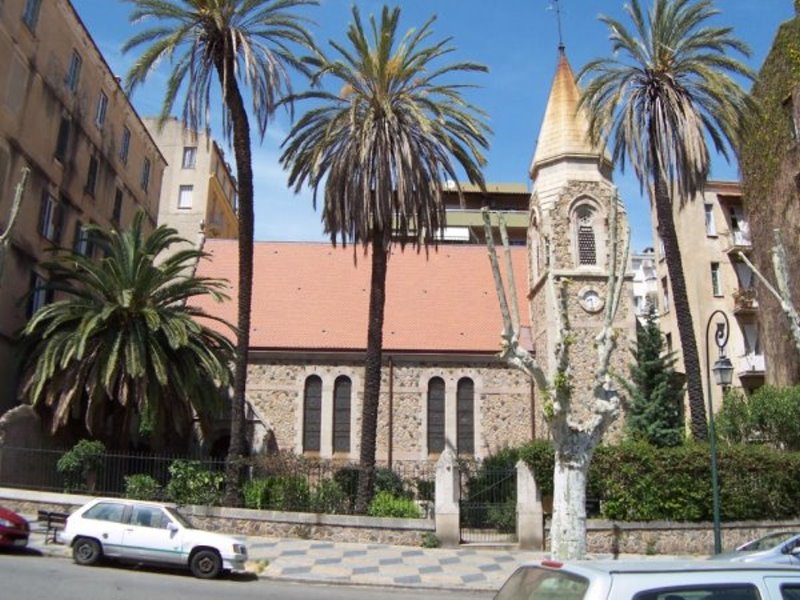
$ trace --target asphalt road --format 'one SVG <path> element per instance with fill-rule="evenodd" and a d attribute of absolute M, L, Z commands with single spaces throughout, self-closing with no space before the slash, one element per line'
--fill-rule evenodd
<path fill-rule="evenodd" d="M 195 579 L 185 572 L 133 566 L 115 566 L 81 567 L 67 559 L 40 556 L 32 553 L 16 553 L 0 552 L 0 597 L 4 600 L 36 600 L 44 598 L 51 600 L 211 600 L 261 599 L 300 600 L 361 600 L 374 599 L 387 600 L 454 599 L 482 600 L 492 598 L 492 593 L 458 592 L 423 589 L 395 589 L 333 585 L 314 585 L 259 579 L 251 574 L 235 574 L 219 580 L 205 581 Z"/>

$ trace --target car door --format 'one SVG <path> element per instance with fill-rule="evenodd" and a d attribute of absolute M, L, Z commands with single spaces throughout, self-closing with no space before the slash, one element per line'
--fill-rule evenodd
<path fill-rule="evenodd" d="M 124 555 L 124 549 L 122 539 L 128 516 L 129 508 L 124 502 L 106 501 L 101 501 L 82 514 L 80 525 L 75 529 L 78 535 L 98 539 L 102 545 L 104 555 L 111 557 L 119 557 Z"/>
<path fill-rule="evenodd" d="M 180 531 L 174 527 L 168 527 L 171 521 L 163 509 L 157 506 L 134 504 L 131 511 L 129 521 L 123 532 L 123 544 L 129 557 L 145 562 L 175 564 L 184 562 L 181 552 L 181 546 Z"/>
<path fill-rule="evenodd" d="M 763 578 L 769 594 L 770 600 L 800 600 L 800 573 L 796 576 L 787 575 L 775 576 L 768 576 Z"/>

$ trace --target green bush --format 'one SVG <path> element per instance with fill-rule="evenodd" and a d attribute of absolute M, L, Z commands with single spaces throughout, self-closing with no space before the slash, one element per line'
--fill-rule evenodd
<path fill-rule="evenodd" d="M 309 504 L 310 496 L 308 484 L 305 478 L 299 476 L 282 475 L 271 477 L 254 479 L 247 482 L 244 487 L 245 507 L 254 509 L 299 512 L 305 512 L 309 510 Z"/>
<path fill-rule="evenodd" d="M 170 479 L 167 485 L 166 492 L 167 498 L 179 505 L 219 505 L 222 496 L 223 474 L 205 469 L 200 462 L 178 459 L 173 462 L 169 468 Z"/>
<path fill-rule="evenodd" d="M 420 510 L 414 501 L 408 498 L 395 496 L 389 492 L 385 491 L 381 491 L 376 494 L 368 508 L 368 515 L 376 517 L 415 518 L 421 518 Z"/>
<path fill-rule="evenodd" d="M 124 477 L 125 483 L 125 498 L 149 501 L 158 500 L 162 497 L 162 489 L 159 483 L 152 477 L 146 474 L 136 474 Z"/>
<path fill-rule="evenodd" d="M 490 505 L 487 512 L 487 521 L 490 527 L 501 533 L 512 533 L 516 531 L 516 496 L 512 496 L 502 503 Z"/>
<path fill-rule="evenodd" d="M 420 478 L 415 481 L 417 493 L 417 499 L 425 501 L 435 501 L 435 480 L 428 480 Z"/>
<path fill-rule="evenodd" d="M 347 499 L 348 512 L 352 512 L 354 508 L 357 494 L 359 469 L 356 467 L 348 466 L 341 468 L 334 473 L 333 479 L 343 491 Z"/>
<path fill-rule="evenodd" d="M 336 481 L 327 479 L 321 482 L 311 495 L 310 506 L 311 512 L 323 514 L 340 514 L 348 512 L 348 497 Z"/>
<path fill-rule="evenodd" d="M 438 548 L 441 544 L 440 540 L 435 534 L 430 532 L 427 532 L 422 535 L 421 545 L 425 548 Z"/>
<path fill-rule="evenodd" d="M 56 465 L 57 471 L 64 477 L 65 492 L 89 491 L 93 493 L 95 485 L 95 479 L 103 464 L 106 449 L 103 443 L 99 441 L 84 440 L 79 441 L 75 446 L 60 457 Z"/>
<path fill-rule="evenodd" d="M 781 449 L 796 451 L 800 450 L 800 386 L 781 388 L 770 386 L 763 386 L 748 397 L 737 391 L 726 394 L 721 411 L 717 418 L 716 427 L 720 439 L 732 443 L 741 443 L 753 441 L 765 442 Z"/>
<path fill-rule="evenodd" d="M 411 498 L 412 494 L 408 491 L 402 478 L 395 472 L 388 468 L 382 467 L 375 468 L 375 493 L 388 492 L 397 497 L 404 497 Z"/>

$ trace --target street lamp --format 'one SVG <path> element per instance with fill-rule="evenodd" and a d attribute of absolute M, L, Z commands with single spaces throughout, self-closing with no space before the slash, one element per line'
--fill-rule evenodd
<path fill-rule="evenodd" d="M 729 321 L 726 314 L 721 310 L 716 310 L 710 315 L 707 325 L 705 343 L 706 341 L 706 367 L 711 459 L 712 492 L 713 500 L 713 520 L 714 550 L 715 554 L 720 554 L 721 548 L 720 503 L 717 458 L 716 433 L 712 398 L 711 375 L 710 371 L 713 371 L 716 384 L 723 387 L 731 385 L 733 376 L 734 367 L 730 360 L 725 355 L 725 348 L 729 335 Z M 708 338 L 712 322 L 718 316 L 722 316 L 722 321 L 717 323 L 714 339 L 718 349 L 719 357 L 711 369 L 709 354 L 709 342 Z"/>

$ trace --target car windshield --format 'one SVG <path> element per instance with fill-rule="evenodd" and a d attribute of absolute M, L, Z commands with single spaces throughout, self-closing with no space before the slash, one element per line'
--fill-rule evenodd
<path fill-rule="evenodd" d="M 770 549 L 788 540 L 793 537 L 798 535 L 798 532 L 777 532 L 766 536 L 748 543 L 738 548 L 741 551 L 758 551 Z"/>
<path fill-rule="evenodd" d="M 173 519 L 177 521 L 182 527 L 189 529 L 194 529 L 194 527 L 188 519 L 178 511 L 175 508 L 165 507 L 165 509 Z"/>
<path fill-rule="evenodd" d="M 493 600 L 583 600 L 585 593 L 589 586 L 589 580 L 574 574 L 559 570 L 552 570 L 536 567 L 522 567 L 515 572 L 502 587 Z"/>

